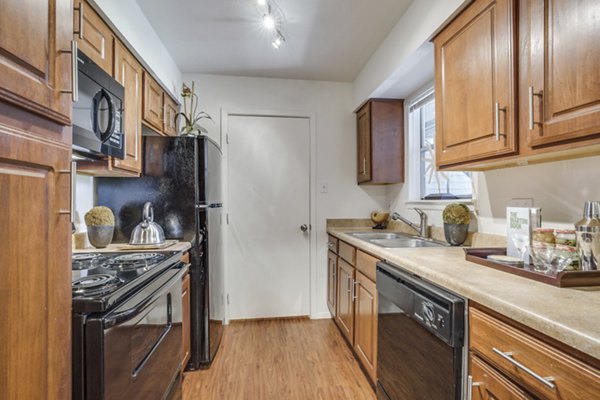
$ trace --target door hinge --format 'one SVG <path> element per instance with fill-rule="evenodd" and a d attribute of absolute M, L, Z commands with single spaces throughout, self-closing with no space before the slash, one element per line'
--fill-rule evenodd
<path fill-rule="evenodd" d="M 229 224 L 229 215 L 227 212 L 226 217 L 226 222 L 228 226 Z"/>
<path fill-rule="evenodd" d="M 229 144 L 229 136 L 230 135 L 226 134 L 226 144 Z"/>
<path fill-rule="evenodd" d="M 228 306 L 230 303 L 230 301 L 229 292 L 226 297 L 226 302 Z"/>

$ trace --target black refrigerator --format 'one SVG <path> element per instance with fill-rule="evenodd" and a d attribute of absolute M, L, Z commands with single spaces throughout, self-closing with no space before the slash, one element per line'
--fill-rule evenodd
<path fill-rule="evenodd" d="M 208 367 L 213 359 L 220 344 L 224 314 L 224 289 L 222 239 L 221 235 L 223 222 L 221 192 L 221 165 L 222 153 L 219 146 L 209 138 L 192 136 L 164 137 L 145 136 L 143 140 L 143 172 L 140 178 L 96 178 L 96 204 L 112 208 L 116 221 L 114 242 L 128 242 L 133 229 L 142 219 L 143 204 L 148 201 L 153 204 L 155 221 L 163 227 L 166 239 L 174 239 L 191 242 L 190 256 L 191 342 L 191 354 L 187 369 L 192 370 Z"/>

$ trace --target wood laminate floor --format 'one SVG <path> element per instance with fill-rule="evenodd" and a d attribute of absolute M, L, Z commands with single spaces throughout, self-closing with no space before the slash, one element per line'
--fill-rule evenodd
<path fill-rule="evenodd" d="M 314 399 L 329 400 L 373 400 L 377 397 L 346 343 L 332 320 L 311 320 L 304 318 L 233 322 L 225 328 L 221 347 L 210 369 L 185 374 L 183 386 L 183 400 L 310 400 Z"/>

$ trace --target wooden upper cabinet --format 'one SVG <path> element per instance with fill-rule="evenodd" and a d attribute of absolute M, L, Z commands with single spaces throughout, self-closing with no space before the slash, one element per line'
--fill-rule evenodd
<path fill-rule="evenodd" d="M 141 131 L 142 111 L 142 79 L 143 69 L 136 59 L 120 42 L 116 42 L 114 55 L 115 63 L 114 69 L 115 71 L 114 78 L 124 86 L 124 115 L 123 126 L 125 138 L 125 158 L 122 160 L 112 157 L 113 167 L 123 169 L 141 174 L 142 152 L 142 135 Z"/>
<path fill-rule="evenodd" d="M 163 109 L 164 116 L 164 120 L 163 133 L 168 136 L 178 136 L 177 120 L 176 115 L 179 109 L 178 105 L 170 96 L 163 92 L 163 96 L 164 110 Z"/>
<path fill-rule="evenodd" d="M 0 399 L 38 399 L 61 400 L 71 398 L 71 228 L 69 213 L 70 205 L 70 146 L 31 138 L 30 128 L 43 127 L 33 118 L 21 120 L 23 127 L 7 127 L 4 109 L 0 107 L 0 246 L 0 299 L 2 306 L 0 317 L 0 371 Z M 40 11 L 34 7 L 28 7 L 30 15 Z"/>
<path fill-rule="evenodd" d="M 328 257 L 327 280 L 327 302 L 328 308 L 332 316 L 334 317 L 336 316 L 337 294 L 337 256 L 333 251 L 328 251 Z"/>
<path fill-rule="evenodd" d="M 78 48 L 110 75 L 113 75 L 113 54 L 114 36 L 110 28 L 92 8 L 84 1 L 76 0 L 74 6 L 73 21 L 74 37 L 78 44 Z"/>
<path fill-rule="evenodd" d="M 522 127 L 524 134 L 529 134 L 529 146 L 536 147 L 571 140 L 582 139 L 594 134 L 600 134 L 600 46 L 598 42 L 600 37 L 600 16 L 598 10 L 598 0 L 528 0 L 522 2 L 521 9 L 525 37 L 528 37 L 527 50 L 524 55 L 525 67 L 523 73 L 527 78 L 523 85 L 533 94 L 521 108 L 523 114 L 527 116 L 527 125 Z"/>
<path fill-rule="evenodd" d="M 72 15 L 71 2 L 67 0 L 39 0 L 32 3 L 19 0 L 2 0 L 0 7 L 0 99 L 14 104 L 64 125 L 69 125 L 71 121 L 72 100 L 69 92 L 72 88 L 71 70 L 72 60 L 71 51 L 72 28 Z"/>
<path fill-rule="evenodd" d="M 152 78 L 148 72 L 144 71 L 143 76 L 143 106 L 142 115 L 143 121 L 156 131 L 162 134 L 163 128 L 163 91 L 159 84 Z"/>
<path fill-rule="evenodd" d="M 515 153 L 517 149 L 516 120 L 516 78 L 515 13 L 513 0 L 476 0 L 453 21 L 434 39 L 435 52 L 436 120 L 436 164 L 441 167 L 464 162 Z"/>
<path fill-rule="evenodd" d="M 362 183 L 371 181 L 371 128 L 370 107 L 368 103 L 357 112 L 357 179 L 358 183 Z"/>
<path fill-rule="evenodd" d="M 404 121 L 403 100 L 371 99 L 356 111 L 357 119 L 357 180 L 359 184 L 382 184 L 399 183 L 404 181 Z"/>
<path fill-rule="evenodd" d="M 361 273 L 357 271 L 354 289 L 355 298 L 354 303 L 354 348 L 358 357 L 373 383 L 377 382 L 376 370 L 377 364 L 377 315 L 378 311 L 377 292 L 375 283 Z"/>

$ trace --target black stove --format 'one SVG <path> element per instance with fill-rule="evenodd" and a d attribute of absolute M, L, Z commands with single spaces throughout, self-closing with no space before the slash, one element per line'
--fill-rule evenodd
<path fill-rule="evenodd" d="M 122 300 L 129 296 L 141 286 L 177 262 L 182 253 L 165 251 L 167 252 L 114 253 L 81 253 L 72 255 L 72 280 L 73 312 L 102 312 L 108 310 Z"/>

